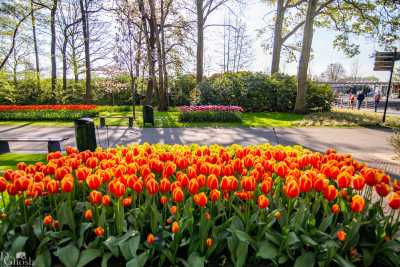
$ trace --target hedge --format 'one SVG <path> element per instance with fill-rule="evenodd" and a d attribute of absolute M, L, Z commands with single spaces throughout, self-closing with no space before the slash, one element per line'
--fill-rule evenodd
<path fill-rule="evenodd" d="M 295 77 L 281 74 L 270 76 L 262 73 L 242 72 L 234 73 L 215 74 L 208 78 L 198 85 L 199 94 L 200 94 L 199 104 L 208 105 L 235 105 L 243 107 L 247 111 L 255 112 L 264 111 L 289 112 L 293 111 L 297 92 L 297 81 Z M 315 83 L 310 81 L 308 84 L 308 88 L 306 96 L 307 100 L 307 111 L 329 111 L 334 98 L 333 92 L 329 86 Z"/>

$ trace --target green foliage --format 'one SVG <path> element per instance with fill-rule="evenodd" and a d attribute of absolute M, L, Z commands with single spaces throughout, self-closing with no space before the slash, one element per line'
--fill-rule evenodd
<path fill-rule="evenodd" d="M 50 121 L 70 121 L 84 117 L 95 117 L 99 112 L 91 110 L 90 111 L 64 110 L 35 110 L 33 111 L 16 111 L 0 112 L 0 120 L 8 121 L 6 120 L 15 121 L 39 121 L 43 120 Z"/>
<path fill-rule="evenodd" d="M 171 97 L 170 101 L 171 100 L 170 104 L 173 105 L 179 106 L 184 105 L 190 105 L 194 100 L 196 92 L 195 90 L 196 86 L 196 79 L 194 75 L 192 74 L 186 74 L 184 75 L 180 75 L 173 79 L 170 84 Z"/>
<path fill-rule="evenodd" d="M 179 115 L 179 121 L 182 122 L 240 122 L 242 121 L 241 114 L 238 112 L 232 112 L 210 111 L 203 111 L 201 112 L 181 112 Z"/>
<path fill-rule="evenodd" d="M 14 104 L 15 102 L 15 91 L 12 85 L 10 84 L 8 74 L 2 71 L 0 71 L 0 103 L 9 104 Z"/>
<path fill-rule="evenodd" d="M 214 74 L 197 86 L 201 94 L 200 99 L 200 104 L 229 105 L 237 105 L 242 107 L 247 111 L 257 112 L 260 111 L 267 111 L 290 112 L 293 110 L 296 98 L 297 82 L 294 76 L 278 74 L 273 76 L 269 76 L 261 73 L 241 72 L 236 73 Z M 333 94 L 329 86 L 309 82 L 307 97 L 308 102 L 307 107 L 308 111 L 319 110 L 328 111 L 333 100 Z"/>

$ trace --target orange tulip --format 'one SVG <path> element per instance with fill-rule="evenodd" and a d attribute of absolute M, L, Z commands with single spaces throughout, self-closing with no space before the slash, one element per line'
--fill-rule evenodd
<path fill-rule="evenodd" d="M 170 213 L 173 215 L 175 215 L 177 211 L 177 206 L 172 206 L 170 209 Z"/>
<path fill-rule="evenodd" d="M 96 205 L 100 204 L 102 201 L 102 193 L 98 191 L 91 191 L 89 195 L 89 200 L 91 204 Z"/>
<path fill-rule="evenodd" d="M 206 244 L 208 248 L 212 247 L 214 243 L 213 239 L 212 238 L 208 238 L 206 241 Z"/>
<path fill-rule="evenodd" d="M 192 178 L 189 182 L 188 189 L 189 192 L 194 195 L 195 194 L 198 192 L 199 188 L 199 184 L 197 180 L 197 179 Z"/>
<path fill-rule="evenodd" d="M 122 203 L 124 207 L 128 207 L 131 206 L 132 202 L 132 198 L 130 197 L 126 197 L 128 198 L 124 198 L 122 201 Z"/>
<path fill-rule="evenodd" d="M 351 180 L 351 176 L 350 174 L 346 172 L 341 172 L 343 173 L 339 173 L 336 179 L 337 183 L 339 188 L 347 188 L 350 184 Z"/>
<path fill-rule="evenodd" d="M 175 221 L 174 223 L 173 221 L 172 227 L 171 229 L 172 233 L 176 234 L 177 233 L 180 231 L 180 227 L 178 223 Z"/>
<path fill-rule="evenodd" d="M 332 213 L 337 214 L 340 212 L 340 208 L 338 204 L 334 204 L 331 209 Z"/>
<path fill-rule="evenodd" d="M 269 202 L 267 197 L 265 195 L 262 195 L 258 196 L 257 202 L 258 206 L 260 209 L 264 209 L 268 206 Z"/>
<path fill-rule="evenodd" d="M 94 231 L 97 237 L 103 237 L 105 232 L 104 228 L 100 226 L 96 228 L 95 231 Z"/>
<path fill-rule="evenodd" d="M 220 197 L 220 191 L 218 189 L 214 189 L 213 191 L 212 189 L 209 195 L 211 201 L 214 202 L 218 201 Z"/>
<path fill-rule="evenodd" d="M 353 211 L 358 213 L 362 212 L 365 206 L 365 201 L 363 197 L 359 195 L 355 195 L 352 197 L 352 201 L 350 205 L 350 206 Z"/>
<path fill-rule="evenodd" d="M 73 180 L 66 177 L 61 180 L 61 188 L 63 192 L 72 192 L 74 187 L 74 185 Z"/>
<path fill-rule="evenodd" d="M 168 197 L 166 196 L 161 196 L 160 199 L 160 204 L 165 205 L 168 203 Z"/>
<path fill-rule="evenodd" d="M 262 182 L 260 186 L 261 191 L 265 194 L 268 194 L 272 189 L 273 185 L 273 181 L 271 177 L 266 177 Z"/>
<path fill-rule="evenodd" d="M 370 186 L 374 186 L 377 182 L 376 171 L 370 168 L 365 168 L 361 170 L 361 173 L 365 179 L 365 182 Z"/>
<path fill-rule="evenodd" d="M 229 188 L 230 182 L 230 178 L 228 176 L 224 176 L 221 180 L 221 185 L 220 183 L 221 190 L 225 192 L 228 191 L 229 191 L 230 187 Z"/>
<path fill-rule="evenodd" d="M 309 192 L 311 190 L 312 186 L 312 181 L 307 175 L 303 175 L 299 178 L 299 182 L 300 192 L 304 192 L 302 193 Z"/>
<path fill-rule="evenodd" d="M 217 177 L 213 174 L 211 174 L 208 176 L 207 183 L 208 187 L 210 190 L 217 189 L 218 187 L 218 181 Z"/>
<path fill-rule="evenodd" d="M 342 230 L 338 231 L 336 234 L 337 238 L 341 241 L 345 241 L 346 239 L 346 232 L 345 232 Z"/>
<path fill-rule="evenodd" d="M 109 183 L 109 191 L 115 196 L 119 198 L 125 194 L 126 188 L 124 184 L 117 180 L 115 180 Z"/>
<path fill-rule="evenodd" d="M 110 196 L 106 195 L 105 194 L 102 198 L 102 203 L 104 206 L 108 206 L 109 205 L 111 201 Z"/>
<path fill-rule="evenodd" d="M 150 235 L 149 233 L 146 240 L 148 244 L 149 245 L 151 246 L 155 241 L 155 238 L 153 234 L 150 233 Z"/>
<path fill-rule="evenodd" d="M 48 225 L 52 224 L 53 220 L 53 217 L 50 215 L 46 215 L 48 216 L 45 216 L 43 221 L 44 225 Z"/>
<path fill-rule="evenodd" d="M 396 193 L 394 193 L 389 197 L 388 202 L 389 206 L 393 209 L 399 209 L 400 207 L 400 195 Z"/>
<path fill-rule="evenodd" d="M 324 191 L 323 193 L 325 198 L 330 202 L 336 199 L 336 198 L 338 194 L 338 192 L 335 186 L 333 185 L 329 185 Z"/>
<path fill-rule="evenodd" d="M 288 171 L 288 168 L 286 163 L 282 161 L 279 162 L 275 165 L 274 170 L 277 175 L 281 177 L 285 177 Z"/>
<path fill-rule="evenodd" d="M 2 177 L 0 177 L 0 192 L 2 192 L 6 191 L 7 187 L 7 183 L 6 179 L 5 179 Z"/>
<path fill-rule="evenodd" d="M 171 186 L 171 184 L 169 180 L 165 178 L 163 178 L 162 180 L 161 178 L 160 185 L 160 192 L 162 193 L 166 193 L 170 192 Z"/>
<path fill-rule="evenodd" d="M 184 194 L 181 188 L 177 187 L 172 193 L 172 197 L 173 201 L 178 202 L 182 202 L 184 199 Z"/>
<path fill-rule="evenodd" d="M 299 186 L 295 180 L 291 179 L 285 184 L 284 189 L 285 194 L 290 198 L 294 198 L 299 196 L 300 192 Z"/>
<path fill-rule="evenodd" d="M 76 170 L 76 175 L 78 179 L 78 180 L 82 181 L 86 179 L 91 172 L 91 169 L 90 169 L 86 167 L 81 167 Z"/>
<path fill-rule="evenodd" d="M 207 202 L 207 197 L 205 193 L 203 192 L 197 194 L 193 197 L 195 204 L 197 204 L 199 206 L 204 208 L 206 206 Z"/>
<path fill-rule="evenodd" d="M 246 177 L 242 177 L 241 184 L 243 190 L 248 191 L 255 191 L 256 189 L 256 181 L 254 177 L 250 176 L 244 176 Z"/>
<path fill-rule="evenodd" d="M 93 217 L 93 213 L 91 209 L 89 209 L 85 211 L 84 216 L 85 219 L 90 221 L 90 219 L 91 221 Z"/>
<path fill-rule="evenodd" d="M 365 180 L 363 176 L 359 175 L 356 175 L 353 179 L 352 184 L 354 189 L 357 190 L 361 190 L 363 189 L 365 184 Z"/>
<path fill-rule="evenodd" d="M 135 192 L 140 193 L 143 191 L 143 181 L 140 179 L 139 179 L 134 183 L 133 188 Z"/>
<path fill-rule="evenodd" d="M 159 187 L 158 182 L 154 179 L 149 179 L 146 184 L 146 188 L 147 192 L 151 195 L 154 195 L 158 193 Z"/>
<path fill-rule="evenodd" d="M 381 182 L 375 185 L 375 188 L 376 192 L 380 195 L 378 196 L 385 197 L 389 194 L 391 189 L 389 185 L 385 183 Z"/>
<path fill-rule="evenodd" d="M 93 190 L 96 190 L 101 184 L 101 179 L 98 175 L 94 174 L 91 174 L 93 175 L 89 175 L 86 179 L 86 182 L 89 188 Z"/>

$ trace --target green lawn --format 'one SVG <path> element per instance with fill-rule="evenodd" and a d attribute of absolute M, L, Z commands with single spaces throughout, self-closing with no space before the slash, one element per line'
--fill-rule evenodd
<path fill-rule="evenodd" d="M 27 164 L 33 164 L 39 161 L 44 162 L 48 161 L 47 160 L 45 154 L 28 154 L 6 153 L 4 154 L 0 154 L 0 172 L 9 169 L 14 169 L 16 168 L 16 164 L 20 162 L 24 162 Z"/>
<path fill-rule="evenodd" d="M 242 113 L 243 122 L 239 123 L 183 123 L 178 121 L 179 113 L 176 108 L 172 108 L 167 112 L 161 112 L 155 111 L 155 127 L 163 128 L 188 127 L 257 127 L 265 128 L 276 127 L 373 127 L 381 127 L 400 128 L 400 116 L 388 115 L 385 125 L 381 125 L 382 114 L 373 112 L 352 110 L 334 110 L 330 112 L 316 113 L 302 115 L 290 113 L 268 112 Z M 73 127 L 73 122 L 45 121 L 37 121 L 33 122 L 25 121 L 1 121 L 0 125 L 29 125 L 34 126 Z M 100 116 L 132 116 L 132 111 L 130 107 L 112 107 L 108 106 L 99 108 Z M 128 120 L 119 118 L 106 119 L 106 124 L 112 126 L 128 126 Z M 135 127 L 143 127 L 142 110 L 141 105 L 136 108 L 136 114 Z M 99 125 L 99 119 L 95 118 L 96 125 Z M 149 123 L 146 127 L 152 127 Z"/>

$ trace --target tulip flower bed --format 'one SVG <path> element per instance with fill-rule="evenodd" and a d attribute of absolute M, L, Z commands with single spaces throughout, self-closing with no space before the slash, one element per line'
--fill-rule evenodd
<path fill-rule="evenodd" d="M 23 111 L 42 110 L 92 110 L 96 109 L 96 105 L 0 105 L 0 112 L 5 111 L 18 111 L 25 110 Z"/>
<path fill-rule="evenodd" d="M 264 145 L 245 147 L 234 145 L 228 147 L 214 146 L 149 145 L 145 144 L 91 152 L 78 152 L 72 147 L 67 148 L 67 156 L 57 152 L 48 155 L 48 162 L 31 165 L 18 163 L 18 170 L 5 172 L 0 180 L 0 193 L 9 197 L 3 204 L 0 225 L 0 250 L 13 254 L 22 250 L 35 260 L 35 266 L 53 266 L 60 262 L 66 266 L 103 266 L 128 263 L 126 266 L 204 266 L 278 266 L 398 266 L 400 262 L 400 242 L 397 235 L 399 228 L 400 184 L 378 170 L 370 168 L 356 161 L 349 155 L 340 155 L 331 149 L 322 155 L 302 148 Z"/>
<path fill-rule="evenodd" d="M 7 121 L 70 121 L 84 117 L 93 117 L 99 114 L 96 110 L 30 110 L 24 111 L 0 111 L 0 120 Z"/>
<path fill-rule="evenodd" d="M 243 108 L 239 106 L 233 106 L 215 105 L 202 105 L 198 106 L 180 106 L 179 109 L 182 112 L 197 112 L 214 111 L 233 112 L 244 112 Z"/>
<path fill-rule="evenodd" d="M 182 122 L 232 122 L 230 123 L 237 122 L 242 122 L 242 118 L 240 112 L 236 112 L 214 111 L 197 111 L 189 112 L 191 111 L 187 112 L 183 112 L 179 113 L 179 121 Z"/>

